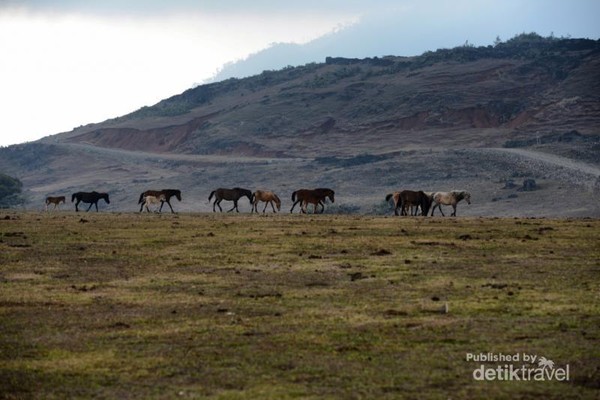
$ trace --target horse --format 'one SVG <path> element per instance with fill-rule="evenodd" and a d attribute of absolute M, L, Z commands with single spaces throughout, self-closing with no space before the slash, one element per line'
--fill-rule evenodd
<path fill-rule="evenodd" d="M 442 210 L 441 205 L 450 205 L 454 208 L 451 216 L 456 216 L 457 203 L 464 199 L 468 204 L 471 204 L 471 194 L 467 191 L 458 190 L 454 190 L 449 192 L 435 192 L 433 195 L 433 200 L 434 204 L 431 215 L 433 216 L 436 207 L 439 208 L 441 215 L 445 216 Z"/>
<path fill-rule="evenodd" d="M 224 200 L 233 201 L 234 205 L 228 212 L 235 210 L 239 213 L 238 204 L 238 200 L 242 197 L 247 197 L 252 205 L 252 192 L 247 189 L 236 187 L 237 188 L 229 189 L 220 188 L 211 192 L 208 199 L 210 201 L 214 194 L 215 200 L 213 204 L 213 212 L 216 212 L 215 207 L 218 206 L 221 212 L 223 211 L 220 205 L 221 201 Z"/>
<path fill-rule="evenodd" d="M 402 191 L 397 191 L 387 195 L 385 199 L 388 202 L 393 199 L 394 205 L 394 213 L 396 216 L 401 215 L 408 215 L 408 207 L 411 207 L 411 215 L 413 216 L 417 215 L 418 208 L 421 208 L 421 215 L 426 216 L 431 205 L 431 195 L 422 191 L 416 191 L 404 190 Z M 399 207 L 401 210 L 399 215 L 398 211 Z"/>
<path fill-rule="evenodd" d="M 276 194 L 271 191 L 267 191 L 257 190 L 252 195 L 252 201 L 253 207 L 252 212 L 256 211 L 258 214 L 258 204 L 260 200 L 266 203 L 262 213 L 265 213 L 266 209 L 269 204 L 271 205 L 274 213 L 275 213 L 281 209 L 281 200 Z M 274 203 L 275 203 L 277 207 L 277 211 L 275 210 Z"/>
<path fill-rule="evenodd" d="M 142 212 L 144 205 L 144 198 L 147 196 L 152 196 L 159 197 L 164 194 L 164 200 L 161 201 L 160 209 L 158 210 L 160 213 L 165 202 L 169 205 L 172 213 L 174 213 L 170 200 L 174 195 L 181 202 L 181 191 L 177 189 L 163 189 L 159 191 L 153 190 L 148 190 L 142 193 L 139 198 L 138 204 L 141 204 L 140 208 L 140 212 Z"/>
<path fill-rule="evenodd" d="M 306 189 L 301 189 L 296 191 L 292 193 L 292 201 L 294 201 L 293 205 L 290 211 L 291 214 L 296 204 L 301 203 L 300 207 L 302 213 L 306 213 L 306 209 L 309 203 L 314 204 L 314 209 L 313 213 L 316 213 L 318 205 L 321 205 L 322 208 L 321 213 L 325 212 L 324 211 L 324 203 L 328 197 L 333 204 L 334 200 L 334 196 L 335 192 L 331 189 L 327 188 L 317 188 L 312 190 Z"/>
<path fill-rule="evenodd" d="M 50 203 L 54 205 L 53 211 L 54 210 L 58 207 L 62 201 L 63 205 L 66 201 L 65 196 L 59 196 L 55 197 L 49 196 L 45 198 L 45 210 L 48 211 L 48 207 Z"/>
<path fill-rule="evenodd" d="M 149 205 L 161 204 L 162 205 L 165 201 L 166 203 L 166 197 L 164 193 L 162 193 L 158 196 L 148 195 L 144 197 L 144 202 L 143 206 L 146 208 L 147 212 L 150 212 L 149 207 Z M 160 212 L 159 210 L 157 211 L 155 209 L 155 212 Z"/>
<path fill-rule="evenodd" d="M 75 208 L 78 213 L 78 206 L 80 202 L 87 203 L 91 203 L 87 210 L 88 212 L 91 208 L 94 204 L 98 213 L 98 204 L 97 204 L 100 199 L 104 199 L 107 204 L 110 204 L 109 197 L 108 193 L 99 193 L 95 191 L 91 192 L 77 192 L 72 194 L 72 202 L 76 201 Z"/>
<path fill-rule="evenodd" d="M 397 191 L 386 195 L 385 199 L 388 203 L 392 199 L 394 203 L 394 213 L 397 217 L 399 215 L 398 213 L 398 209 L 400 206 L 400 191 Z"/>
<path fill-rule="evenodd" d="M 408 215 L 407 210 L 408 207 L 415 207 L 415 213 L 411 212 L 411 215 L 415 215 L 419 207 L 421 208 L 421 216 L 427 216 L 431 205 L 431 200 L 429 196 L 422 191 L 403 190 L 399 195 L 402 215 Z"/>

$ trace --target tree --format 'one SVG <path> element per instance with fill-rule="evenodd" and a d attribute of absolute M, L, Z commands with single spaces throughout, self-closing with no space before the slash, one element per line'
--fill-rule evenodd
<path fill-rule="evenodd" d="M 0 173 L 0 208 L 5 208 L 21 204 L 23 203 L 23 199 L 21 198 L 22 186 L 22 182 L 16 178 L 11 177 L 7 175 Z"/>

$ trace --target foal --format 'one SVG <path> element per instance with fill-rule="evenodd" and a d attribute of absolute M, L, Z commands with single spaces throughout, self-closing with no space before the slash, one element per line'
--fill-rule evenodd
<path fill-rule="evenodd" d="M 65 196 L 56 196 L 58 197 L 47 196 L 45 202 L 45 210 L 48 211 L 48 207 L 50 203 L 54 205 L 53 211 L 54 210 L 58 207 L 62 201 L 63 205 L 66 201 Z"/>
<path fill-rule="evenodd" d="M 144 197 L 144 202 L 143 206 L 146 208 L 147 212 L 150 212 L 149 207 L 149 205 L 156 205 L 160 204 L 162 205 L 166 200 L 166 195 L 162 194 L 158 196 L 159 197 L 150 195 Z M 158 210 L 153 211 L 158 213 Z"/>

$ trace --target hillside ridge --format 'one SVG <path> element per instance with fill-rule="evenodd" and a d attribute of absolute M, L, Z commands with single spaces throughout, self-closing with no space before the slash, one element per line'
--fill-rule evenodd
<path fill-rule="evenodd" d="M 136 211 L 139 194 L 146 189 L 183 188 L 183 202 L 175 207 L 182 211 L 212 211 L 206 197 L 215 187 L 242 187 L 274 190 L 287 199 L 290 192 L 302 187 L 333 187 L 336 191 L 336 203 L 327 207 L 328 212 L 388 213 L 384 194 L 400 189 L 445 190 L 460 188 L 472 191 L 473 204 L 464 210 L 468 215 L 525 216 L 600 216 L 600 207 L 595 199 L 600 193 L 600 41 L 581 39 L 555 39 L 526 34 L 494 46 L 480 47 L 465 46 L 428 52 L 418 57 L 388 57 L 360 59 L 328 57 L 325 61 L 199 86 L 127 115 L 47 137 L 36 142 L 0 149 L 0 171 L 23 181 L 27 207 L 39 208 L 45 196 L 92 190 L 111 192 L 111 203 L 105 209 L 115 211 Z M 522 192 L 512 188 L 531 178 L 537 182 L 536 191 Z"/>

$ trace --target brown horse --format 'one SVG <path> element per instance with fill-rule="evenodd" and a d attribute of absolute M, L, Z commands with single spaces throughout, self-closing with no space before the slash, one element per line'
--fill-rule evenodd
<path fill-rule="evenodd" d="M 181 191 L 177 189 L 164 189 L 159 191 L 155 190 L 148 190 L 142 193 L 139 198 L 138 204 L 141 204 L 140 211 L 141 213 L 145 204 L 144 198 L 147 196 L 153 196 L 159 198 L 163 195 L 164 200 L 161 200 L 161 204 L 159 210 L 160 213 L 165 202 L 169 205 L 172 213 L 174 213 L 170 200 L 174 195 L 181 202 Z"/>
<path fill-rule="evenodd" d="M 397 191 L 386 196 L 386 201 L 393 199 L 394 205 L 394 214 L 397 215 L 408 215 L 408 208 L 411 207 L 411 215 L 415 216 L 419 208 L 421 209 L 421 215 L 426 216 L 431 206 L 432 197 L 431 194 L 419 191 L 402 190 L 404 191 Z M 398 209 L 401 209 L 400 214 L 398 213 Z"/>
<path fill-rule="evenodd" d="M 397 191 L 386 195 L 385 201 L 390 202 L 388 201 L 393 200 L 394 206 L 394 213 L 397 217 L 399 215 L 398 213 L 398 209 L 400 206 L 400 191 Z"/>
<path fill-rule="evenodd" d="M 274 213 L 278 212 L 275 209 L 274 204 L 277 206 L 277 210 L 279 211 L 281 207 L 281 201 L 279 197 L 275 193 L 271 191 L 266 191 L 258 190 L 253 193 L 251 202 L 253 206 L 252 212 L 256 211 L 258 213 L 257 209 L 259 201 L 262 201 L 266 203 L 262 213 L 265 213 L 266 209 L 269 204 L 271 205 Z"/>
<path fill-rule="evenodd" d="M 62 201 L 63 205 L 66 201 L 65 196 L 59 196 L 55 197 L 49 196 L 45 198 L 45 210 L 48 211 L 48 207 L 50 203 L 54 205 L 53 211 L 54 210 L 58 207 Z"/>
<path fill-rule="evenodd" d="M 401 207 L 402 211 L 401 210 L 402 215 L 408 215 L 408 207 L 415 207 L 415 211 L 414 215 L 416 215 L 416 212 L 420 207 L 422 216 L 427 216 L 431 205 L 431 199 L 427 194 L 422 191 L 415 191 L 405 190 L 399 193 Z M 410 215 L 413 215 L 412 211 Z"/>
<path fill-rule="evenodd" d="M 306 213 L 306 209 L 309 203 L 314 205 L 313 213 L 317 213 L 317 206 L 321 205 L 322 208 L 321 213 L 325 212 L 324 211 L 324 203 L 328 197 L 333 204 L 334 200 L 334 196 L 335 192 L 331 189 L 327 188 L 317 188 L 312 190 L 306 189 L 301 189 L 296 191 L 292 193 L 292 201 L 294 201 L 293 205 L 290 211 L 291 214 L 296 204 L 301 203 L 301 213 Z"/>
<path fill-rule="evenodd" d="M 441 215 L 445 216 L 442 210 L 441 205 L 450 205 L 454 208 L 451 216 L 456 216 L 457 203 L 464 199 L 468 204 L 471 204 L 471 194 L 467 191 L 454 190 L 449 192 L 435 192 L 433 195 L 433 203 L 435 203 L 433 207 L 431 215 L 433 216 L 436 207 L 439 208 Z"/>
<path fill-rule="evenodd" d="M 238 204 L 238 200 L 243 196 L 247 197 L 252 205 L 252 193 L 250 190 L 236 187 L 237 188 L 229 189 L 220 188 L 211 192 L 208 199 L 210 201 L 214 194 L 215 200 L 213 204 L 213 212 L 216 212 L 215 206 L 218 206 L 221 212 L 223 211 L 220 205 L 221 201 L 225 200 L 234 202 L 234 206 L 228 212 L 235 210 L 239 213 Z"/>

